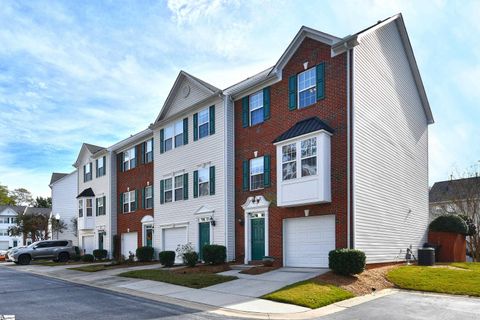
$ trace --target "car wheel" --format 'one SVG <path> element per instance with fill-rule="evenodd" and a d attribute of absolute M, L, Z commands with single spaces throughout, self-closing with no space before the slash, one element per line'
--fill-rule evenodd
<path fill-rule="evenodd" d="M 29 265 L 31 261 L 31 259 L 29 255 L 21 255 L 18 259 L 18 263 L 21 265 Z"/>
<path fill-rule="evenodd" d="M 59 262 L 67 262 L 69 259 L 69 254 L 67 253 L 63 252 L 59 254 L 58 259 Z"/>

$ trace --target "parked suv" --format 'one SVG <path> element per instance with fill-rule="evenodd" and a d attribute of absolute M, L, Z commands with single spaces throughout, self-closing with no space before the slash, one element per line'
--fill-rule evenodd
<path fill-rule="evenodd" d="M 41 241 L 35 242 L 28 246 L 24 247 L 20 247 L 14 250 L 8 254 L 10 260 L 11 260 L 18 264 L 25 265 L 30 264 L 31 260 L 42 259 L 51 259 L 54 261 L 66 262 L 73 256 L 75 255 L 75 250 L 73 245 L 71 241 L 63 240 L 49 240 L 45 241 Z"/>

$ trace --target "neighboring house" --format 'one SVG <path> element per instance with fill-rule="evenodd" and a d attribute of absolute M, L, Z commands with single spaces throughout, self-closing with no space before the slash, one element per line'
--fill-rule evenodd
<path fill-rule="evenodd" d="M 78 245 L 77 226 L 71 219 L 78 219 L 78 204 L 76 198 L 78 194 L 78 172 L 76 170 L 69 174 L 63 173 L 52 173 L 51 180 L 49 186 L 51 188 L 52 208 L 49 223 L 49 229 L 50 239 L 54 239 L 71 240 L 74 245 Z M 52 231 L 52 220 L 59 218 L 67 225 L 67 228 L 61 232 Z"/>
<path fill-rule="evenodd" d="M 78 224 L 78 239 L 79 247 L 86 253 L 91 253 L 96 249 L 106 249 L 111 256 L 113 248 L 113 237 L 116 231 L 116 214 L 115 173 L 115 162 L 111 157 L 109 151 L 105 148 L 85 143 L 81 147 L 77 160 L 74 165 L 78 173 L 78 189 L 77 202 Z"/>
<path fill-rule="evenodd" d="M 232 97 L 235 107 L 235 192 L 236 258 L 247 263 L 260 260 L 265 256 L 273 256 L 279 264 L 294 267 L 328 267 L 328 254 L 331 249 L 348 247 L 365 251 L 369 264 L 395 261 L 404 257 L 406 249 L 411 245 L 414 250 L 425 242 L 428 219 L 428 126 L 433 119 L 402 17 L 396 15 L 356 34 L 342 39 L 305 27 L 301 29 L 274 66 L 223 91 L 227 101 Z M 200 150 L 196 162 L 209 161 Z M 164 168 L 165 155 L 155 167 Z M 166 179 L 161 171 L 155 178 Z M 213 146 L 202 150 L 214 153 Z M 180 159 L 169 150 L 176 163 Z M 163 172 L 177 170 L 169 168 Z"/>
<path fill-rule="evenodd" d="M 16 221 L 17 215 L 25 212 L 26 208 L 25 206 L 14 206 L 4 205 L 0 207 L 0 250 L 5 250 L 10 248 L 25 245 L 24 241 L 23 236 L 9 236 L 8 229 L 16 225 Z"/>
<path fill-rule="evenodd" d="M 155 230 L 154 245 L 159 251 L 168 250 L 176 250 L 178 245 L 191 243 L 202 258 L 202 249 L 205 244 L 215 244 L 227 246 L 227 260 L 234 259 L 234 201 L 233 186 L 234 182 L 233 153 L 233 104 L 221 94 L 221 90 L 181 70 L 154 124 L 152 125 L 154 140 L 154 212 Z"/>
<path fill-rule="evenodd" d="M 118 202 L 117 213 L 117 233 L 120 237 L 120 251 L 122 255 L 128 258 L 130 253 L 135 254 L 137 248 L 143 246 L 153 246 L 153 238 L 154 226 L 153 213 L 154 203 L 153 198 L 155 185 L 158 189 L 158 184 L 154 185 L 153 172 L 153 135 L 151 129 L 147 129 L 116 144 L 109 148 L 117 162 L 116 177 L 116 201 Z"/>

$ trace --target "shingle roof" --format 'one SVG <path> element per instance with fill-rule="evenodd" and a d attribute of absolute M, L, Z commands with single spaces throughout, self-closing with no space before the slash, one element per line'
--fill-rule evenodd
<path fill-rule="evenodd" d="M 94 145 L 86 143 L 84 143 L 84 144 L 91 153 L 94 154 L 103 149 L 106 149 L 103 147 Z"/>
<path fill-rule="evenodd" d="M 332 133 L 335 131 L 324 122 L 317 117 L 311 117 L 298 122 L 293 126 L 275 139 L 272 143 L 275 143 L 289 139 L 309 133 L 322 130 Z"/>
<path fill-rule="evenodd" d="M 64 177 L 68 175 L 67 173 L 54 173 L 56 172 L 52 173 L 51 179 L 49 184 L 51 185 L 52 184 Z"/>
<path fill-rule="evenodd" d="M 24 206 L 20 206 L 4 205 L 0 205 L 0 212 L 6 209 L 6 208 L 10 208 L 16 212 L 16 213 L 20 214 L 24 212 L 26 207 Z"/>
<path fill-rule="evenodd" d="M 44 208 L 28 207 L 25 212 L 25 214 L 43 215 L 50 215 L 50 214 L 52 210 L 51 208 Z"/>
<path fill-rule="evenodd" d="M 93 188 L 88 188 L 84 190 L 77 196 L 77 198 L 86 197 L 94 197 L 95 195 L 92 189 Z"/>
<path fill-rule="evenodd" d="M 443 181 L 435 183 L 430 190 L 429 195 L 429 202 L 432 203 L 441 202 L 464 199 L 471 196 L 475 191 L 480 197 L 480 177 L 472 177 L 463 179 Z"/>

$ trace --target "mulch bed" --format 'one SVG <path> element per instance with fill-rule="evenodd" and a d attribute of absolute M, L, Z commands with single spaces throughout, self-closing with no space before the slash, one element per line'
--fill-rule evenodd
<path fill-rule="evenodd" d="M 231 270 L 230 266 L 228 264 L 216 265 L 208 265 L 200 264 L 194 267 L 184 267 L 176 269 L 171 270 L 172 272 L 181 274 L 194 273 L 217 273 Z"/>
<path fill-rule="evenodd" d="M 251 268 L 244 270 L 243 270 L 239 273 L 244 274 L 253 275 L 257 275 L 272 271 L 280 268 L 272 266 L 270 267 L 259 265 L 260 266 L 255 266 Z"/>

